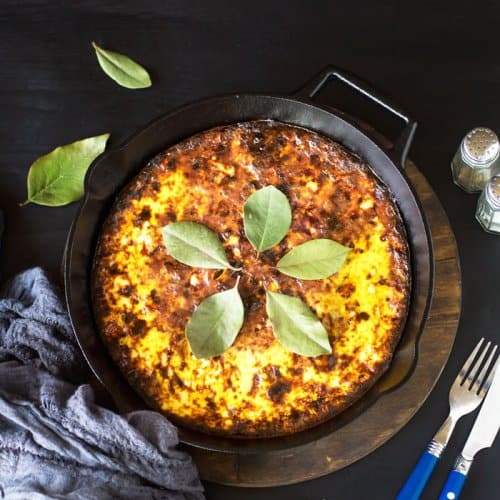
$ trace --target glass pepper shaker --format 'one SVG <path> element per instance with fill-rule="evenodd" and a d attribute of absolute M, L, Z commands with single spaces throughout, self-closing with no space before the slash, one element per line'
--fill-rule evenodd
<path fill-rule="evenodd" d="M 454 157 L 451 165 L 452 169 L 453 181 L 464 190 L 470 193 L 480 192 L 493 174 L 500 173 L 500 162 L 499 158 L 500 148 L 498 137 L 491 129 L 480 127 L 472 130 L 464 137 L 459 148 Z"/>
<path fill-rule="evenodd" d="M 489 181 L 479 198 L 476 213 L 476 218 L 486 232 L 497 234 L 500 234 L 500 175 L 495 175 Z"/>

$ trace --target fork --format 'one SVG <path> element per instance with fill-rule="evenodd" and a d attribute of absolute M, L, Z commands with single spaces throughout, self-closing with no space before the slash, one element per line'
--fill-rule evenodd
<path fill-rule="evenodd" d="M 474 411 L 482 401 L 487 391 L 484 382 L 495 353 L 498 346 L 494 346 L 484 366 L 480 369 L 484 359 L 490 347 L 491 341 L 481 350 L 484 339 L 483 337 L 478 343 L 466 361 L 452 384 L 449 395 L 449 414 L 433 438 L 420 458 L 406 482 L 397 496 L 397 500 L 418 500 L 426 485 L 442 453 L 449 441 L 457 422 L 461 417 Z"/>

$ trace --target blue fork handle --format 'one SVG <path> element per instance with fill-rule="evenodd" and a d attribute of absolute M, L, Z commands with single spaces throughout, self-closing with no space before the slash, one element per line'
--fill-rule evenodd
<path fill-rule="evenodd" d="M 418 500 L 422 493 L 439 459 L 439 458 L 428 451 L 425 451 L 420 458 L 409 477 L 397 496 L 397 500 Z"/>
<path fill-rule="evenodd" d="M 460 494 L 465 482 L 467 475 L 461 473 L 455 470 L 452 470 L 449 475 L 444 487 L 439 497 L 439 500 L 454 500 L 459 498 Z"/>

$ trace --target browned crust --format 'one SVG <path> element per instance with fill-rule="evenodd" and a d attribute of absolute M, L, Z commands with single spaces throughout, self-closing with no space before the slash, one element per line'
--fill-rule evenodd
<path fill-rule="evenodd" d="M 372 367 L 369 378 L 356 384 L 353 390 L 346 394 L 331 398 L 328 403 L 315 409 L 314 413 L 303 412 L 293 417 L 293 421 L 285 424 L 282 420 L 260 421 L 255 422 L 240 420 L 230 430 L 207 424 L 199 418 L 191 418 L 184 414 L 182 418 L 163 408 L 165 414 L 178 424 L 212 434 L 239 437 L 271 437 L 307 429 L 327 420 L 341 412 L 365 394 L 385 372 L 389 366 L 406 318 L 410 291 L 409 255 L 403 223 L 387 189 L 364 162 L 341 146 L 328 139 L 296 127 L 268 122 L 252 122 L 246 126 L 254 133 L 265 134 L 270 126 L 274 134 L 278 134 L 282 131 L 292 129 L 298 134 L 311 134 L 318 142 L 326 141 L 329 145 L 333 144 L 345 162 L 349 170 L 361 172 L 373 181 L 376 186 L 377 195 L 390 207 L 390 219 L 394 225 L 392 233 L 395 237 L 399 246 L 393 255 L 399 273 L 397 281 L 404 297 L 404 303 L 399 303 L 399 315 L 390 333 L 385 339 L 389 347 L 383 361 Z M 159 409 L 157 401 L 152 397 L 148 380 L 134 371 L 134 366 L 129 357 L 129 349 L 119 344 L 120 333 L 109 335 L 110 330 L 105 321 L 110 309 L 110 304 L 105 298 L 104 288 L 108 271 L 104 271 L 101 265 L 103 257 L 113 252 L 112 237 L 118 233 L 123 222 L 122 213 L 129 210 L 132 202 L 150 194 L 152 184 L 159 170 L 171 161 L 171 155 L 179 154 L 200 147 L 207 138 L 208 133 L 215 135 L 226 134 L 236 127 L 240 129 L 247 124 L 223 127 L 199 134 L 155 157 L 148 165 L 118 196 L 110 215 L 104 225 L 96 253 L 95 266 L 93 274 L 93 301 L 95 316 L 99 325 L 102 336 L 113 358 L 117 363 L 133 388 L 152 406 Z M 289 278 L 279 277 L 288 288 L 292 287 Z"/>

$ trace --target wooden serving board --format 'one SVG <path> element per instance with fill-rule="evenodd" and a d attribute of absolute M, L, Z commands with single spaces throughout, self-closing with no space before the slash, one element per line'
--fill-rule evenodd
<path fill-rule="evenodd" d="M 461 305 L 461 280 L 458 253 L 453 233 L 446 215 L 438 199 L 427 181 L 412 162 L 407 161 L 406 171 L 420 201 L 431 230 L 435 256 L 435 291 L 427 323 L 418 345 L 418 360 L 414 371 L 408 380 L 395 390 L 381 396 L 374 404 L 353 420 L 331 434 L 310 443 L 290 449 L 246 454 L 229 453 L 184 446 L 194 459 L 202 479 L 229 485 L 239 486 L 266 487 L 290 484 L 312 479 L 328 474 L 347 466 L 371 453 L 399 431 L 413 416 L 423 404 L 435 385 L 446 363 L 454 341 L 458 325 Z"/>

